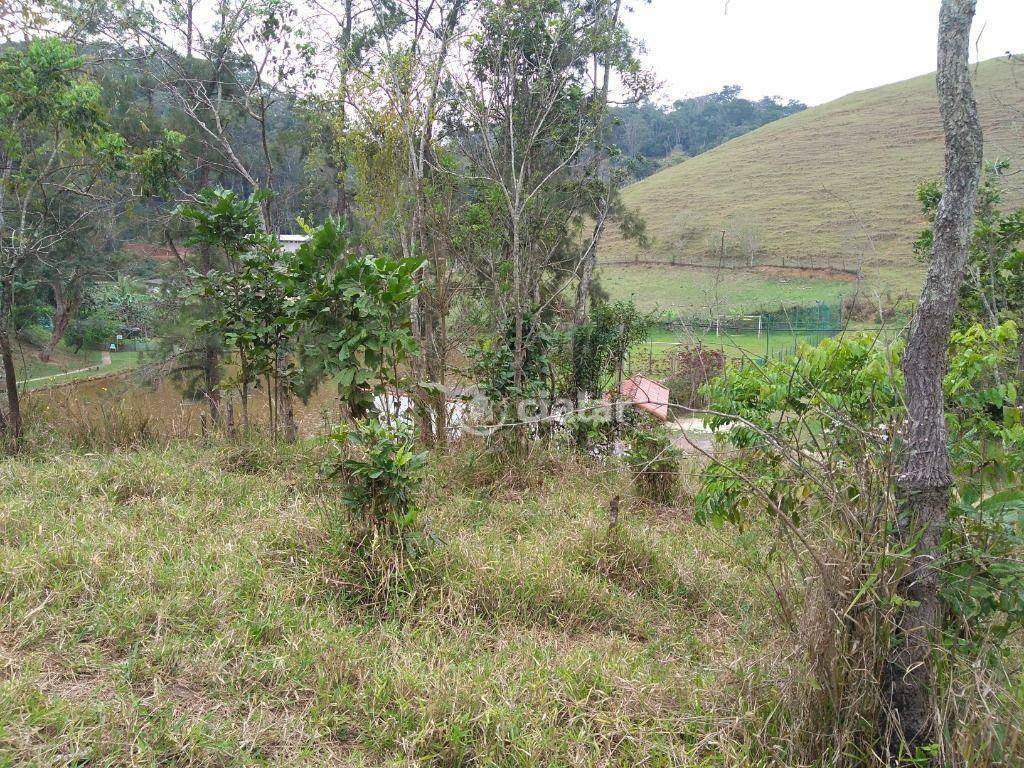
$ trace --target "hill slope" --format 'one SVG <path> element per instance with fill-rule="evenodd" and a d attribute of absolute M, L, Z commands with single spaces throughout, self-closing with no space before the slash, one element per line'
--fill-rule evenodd
<path fill-rule="evenodd" d="M 644 216 L 654 243 L 645 254 L 612 230 L 603 244 L 601 280 L 614 296 L 634 292 L 649 305 L 646 286 L 656 287 L 659 305 L 698 308 L 712 303 L 748 307 L 755 302 L 763 284 L 766 303 L 822 297 L 849 290 L 850 277 L 828 269 L 862 270 L 865 288 L 900 291 L 915 289 L 923 270 L 910 248 L 922 221 L 914 192 L 919 183 L 942 175 L 943 140 L 933 74 L 853 94 L 769 124 L 625 189 L 625 202 Z M 1018 167 L 1024 164 L 1024 65 L 999 58 L 976 66 L 976 91 L 985 134 L 987 159 L 1008 158 Z M 613 262 L 633 259 L 683 262 L 718 266 L 725 231 L 725 264 L 736 267 L 748 266 L 752 258 L 756 268 L 727 273 L 711 287 L 709 269 L 679 269 L 678 290 L 667 285 L 665 269 L 608 266 Z M 1024 174 L 1007 178 L 1009 203 L 1024 200 Z M 812 274 L 777 270 L 778 265 L 822 270 Z M 744 290 L 733 297 L 730 285 L 741 282 Z"/>

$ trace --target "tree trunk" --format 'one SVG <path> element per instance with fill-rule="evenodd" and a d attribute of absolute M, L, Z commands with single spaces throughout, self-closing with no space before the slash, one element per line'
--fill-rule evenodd
<path fill-rule="evenodd" d="M 592 282 L 597 260 L 598 243 L 603 233 L 605 212 L 601 210 L 599 214 L 600 220 L 595 226 L 591 242 L 583 257 L 574 311 L 573 325 L 578 328 L 586 322 L 587 312 L 587 302 Z M 601 204 L 606 208 L 606 201 Z"/>
<path fill-rule="evenodd" d="M 212 426 L 219 422 L 220 386 L 221 373 L 220 368 L 220 353 L 215 344 L 211 341 L 206 343 L 203 352 L 203 365 L 204 385 L 206 390 L 205 395 L 208 401 Z"/>
<path fill-rule="evenodd" d="M 347 118 L 348 82 L 351 73 L 352 61 L 353 0 L 344 0 L 344 25 L 342 31 L 342 58 L 339 76 L 340 81 L 335 148 L 337 166 L 336 171 L 336 189 L 335 213 L 338 218 L 347 225 L 350 235 L 353 227 L 347 185 L 348 167 L 345 140 L 345 134 L 348 128 Z"/>
<path fill-rule="evenodd" d="M 583 256 L 574 312 L 574 327 L 582 326 L 586 319 L 587 302 L 594 271 L 596 266 L 598 246 L 604 230 L 612 195 L 614 194 L 613 182 L 610 169 L 606 168 L 607 162 L 607 149 L 605 145 L 607 128 L 606 122 L 612 64 L 606 50 L 600 94 L 601 120 L 595 135 L 594 148 L 594 157 L 595 171 L 599 176 L 603 170 L 607 175 L 605 191 L 600 202 L 591 242 Z M 618 23 L 621 10 L 621 0 L 615 0 L 610 19 L 610 25 L 613 29 Z"/>
<path fill-rule="evenodd" d="M 53 326 L 50 337 L 39 353 L 39 359 L 43 362 L 49 362 L 56 347 L 64 337 L 72 318 L 76 315 L 81 302 L 81 288 L 73 283 L 70 301 L 65 300 L 64 292 L 59 280 L 54 280 L 51 284 L 55 307 L 53 321 Z"/>
<path fill-rule="evenodd" d="M 20 398 L 17 383 L 17 376 L 11 339 L 10 314 L 12 309 L 13 287 L 11 280 L 6 280 L 0 288 L 0 357 L 2 361 L 7 402 L 7 414 L 2 424 L 4 437 L 10 449 L 15 449 L 20 441 L 22 434 L 22 421 L 20 407 Z"/>
<path fill-rule="evenodd" d="M 297 440 L 298 430 L 294 415 L 294 405 L 289 381 L 288 356 L 283 339 L 276 353 L 276 398 L 278 405 L 277 411 L 279 419 L 283 419 L 283 434 L 286 442 L 293 443 Z"/>
<path fill-rule="evenodd" d="M 883 698 L 889 717 L 884 734 L 890 764 L 898 764 L 919 749 L 936 742 L 935 685 L 932 653 L 941 618 L 938 573 L 933 566 L 946 518 L 953 479 L 950 466 L 942 384 L 948 368 L 947 347 L 967 257 L 982 161 L 982 136 L 968 68 L 970 30 L 976 0 L 943 0 L 940 13 L 937 84 L 946 145 L 944 188 L 934 224 L 934 241 L 931 260 L 903 360 L 907 409 L 905 464 L 897 480 L 901 511 L 894 531 L 901 548 L 914 547 L 898 590 L 905 606 L 898 616 L 883 679 Z"/>
<path fill-rule="evenodd" d="M 251 374 L 244 348 L 239 344 L 240 376 L 240 388 L 242 411 L 242 415 L 243 433 L 247 436 L 250 430 L 249 411 L 249 389 Z"/>

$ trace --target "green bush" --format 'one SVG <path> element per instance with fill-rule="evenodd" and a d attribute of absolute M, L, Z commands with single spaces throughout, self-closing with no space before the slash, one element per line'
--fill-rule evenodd
<path fill-rule="evenodd" d="M 341 461 L 339 470 L 347 484 L 342 499 L 344 506 L 355 516 L 376 532 L 382 531 L 399 537 L 413 529 L 419 516 L 413 496 L 421 481 L 427 454 L 415 452 L 411 427 L 401 422 L 383 423 L 375 418 L 366 418 L 359 421 L 351 428 L 344 428 L 335 433 L 334 439 L 345 442 L 352 453 Z"/>
<path fill-rule="evenodd" d="M 643 499 L 659 504 L 668 504 L 674 501 L 678 493 L 680 470 L 680 452 L 672 443 L 669 432 L 663 427 L 658 426 L 651 428 L 638 428 L 632 431 L 629 437 L 630 446 L 625 458 L 633 477 L 636 493 Z"/>
<path fill-rule="evenodd" d="M 76 350 L 87 349 L 103 349 L 115 339 L 120 327 L 117 321 L 105 311 L 96 311 L 95 313 L 77 319 L 70 324 L 65 335 L 65 343 Z"/>

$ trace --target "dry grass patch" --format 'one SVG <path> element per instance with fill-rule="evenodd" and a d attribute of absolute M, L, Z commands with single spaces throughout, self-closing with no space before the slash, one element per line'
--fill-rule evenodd
<path fill-rule="evenodd" d="M 606 500 L 628 480 L 611 468 L 554 462 L 549 477 L 512 497 L 449 485 L 451 466 L 438 462 L 421 500 L 433 535 L 386 604 L 368 607 L 336 576 L 351 553 L 336 546 L 347 519 L 337 513 L 336 494 L 316 480 L 316 445 L 248 452 L 241 467 L 235 446 L 181 444 L 132 452 L 23 456 L 0 465 L 0 594 L 0 765 L 350 766 L 569 766 L 700 765 L 724 755 L 749 755 L 752 748 L 736 724 L 760 712 L 745 701 L 753 672 L 736 682 L 729 666 L 768 642 L 773 631 L 758 588 L 739 565 L 733 537 L 666 515 L 624 514 L 619 532 L 606 533 Z"/>

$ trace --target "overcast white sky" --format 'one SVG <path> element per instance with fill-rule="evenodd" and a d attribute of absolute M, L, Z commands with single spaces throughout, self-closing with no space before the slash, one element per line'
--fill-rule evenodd
<path fill-rule="evenodd" d="M 626 17 L 630 30 L 647 44 L 646 62 L 664 84 L 659 101 L 716 91 L 724 84 L 740 84 L 749 99 L 773 94 L 818 104 L 852 92 L 934 71 L 939 0 L 695 0 L 655 0 L 647 7 L 638 0 L 626 0 L 636 11 Z M 981 60 L 1005 54 L 1008 50 L 1024 54 L 1024 0 L 979 0 L 972 37 L 980 36 L 977 47 Z"/>

